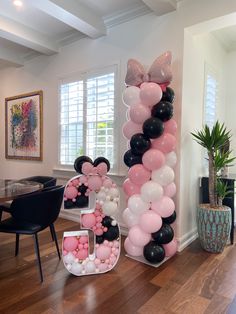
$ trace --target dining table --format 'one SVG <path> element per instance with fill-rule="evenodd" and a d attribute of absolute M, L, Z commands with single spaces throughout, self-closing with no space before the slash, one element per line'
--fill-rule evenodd
<path fill-rule="evenodd" d="M 18 197 L 27 194 L 43 189 L 43 184 L 42 184 L 38 182 L 23 180 L 2 179 L 0 179 L 0 204 L 4 202 L 13 200 Z"/>

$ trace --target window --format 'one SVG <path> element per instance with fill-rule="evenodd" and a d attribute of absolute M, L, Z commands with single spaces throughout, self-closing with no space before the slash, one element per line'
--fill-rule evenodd
<path fill-rule="evenodd" d="M 60 85 L 60 165 L 73 165 L 76 158 L 81 155 L 87 155 L 94 160 L 96 157 L 103 156 L 107 158 L 110 162 L 112 171 L 115 171 L 116 165 L 114 143 L 115 137 L 114 116 L 115 82 L 116 72 L 114 67 L 102 72 L 94 74 L 88 73 L 83 73 L 79 78 L 67 81 L 63 81 Z"/>
<path fill-rule="evenodd" d="M 216 114 L 219 95 L 218 96 L 219 90 L 217 75 L 216 71 L 211 68 L 207 63 L 205 66 L 205 78 L 204 99 L 204 124 L 207 124 L 211 129 L 212 127 L 216 121 Z"/>

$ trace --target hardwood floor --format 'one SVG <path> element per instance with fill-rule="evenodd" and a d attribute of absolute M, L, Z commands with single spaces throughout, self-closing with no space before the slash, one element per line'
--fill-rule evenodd
<path fill-rule="evenodd" d="M 15 235 L 0 234 L 0 313 L 42 313 L 46 314 L 71 313 L 134 313 L 147 314 L 151 313 L 166 314 L 180 313 L 185 314 L 195 314 L 227 313 L 230 304 L 232 303 L 230 314 L 236 313 L 236 307 L 234 298 L 236 294 L 236 251 L 235 246 L 228 246 L 221 255 L 210 254 L 201 250 L 197 240 L 186 249 L 162 265 L 157 269 L 125 257 L 123 251 L 117 266 L 112 271 L 105 274 L 80 277 L 76 277 L 69 274 L 64 267 L 62 261 L 59 261 L 49 231 L 43 231 L 39 236 L 40 249 L 44 276 L 44 283 L 40 283 L 34 252 L 33 239 L 28 236 L 21 237 L 19 257 L 14 258 L 14 249 Z M 62 219 L 57 219 L 56 228 L 60 244 L 62 239 L 63 231 L 78 230 L 78 224 Z"/>

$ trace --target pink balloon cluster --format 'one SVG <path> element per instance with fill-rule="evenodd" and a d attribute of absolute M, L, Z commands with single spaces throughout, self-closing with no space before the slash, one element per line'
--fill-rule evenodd
<path fill-rule="evenodd" d="M 125 163 L 129 166 L 128 176 L 123 185 L 124 192 L 127 196 L 127 207 L 123 213 L 123 219 L 129 229 L 128 237 L 126 238 L 124 246 L 127 253 L 132 256 L 142 256 L 146 245 L 152 243 L 152 241 L 159 241 L 160 248 L 164 253 L 162 258 L 174 255 L 177 249 L 177 241 L 170 236 L 168 241 L 167 239 L 165 226 L 170 220 L 172 224 L 175 219 L 172 219 L 175 214 L 175 205 L 172 199 L 176 192 L 176 187 L 174 181 L 175 176 L 174 169 L 177 159 L 175 151 L 176 145 L 176 139 L 177 123 L 172 117 L 174 94 L 173 90 L 168 86 L 170 82 L 160 82 L 160 84 L 152 82 L 145 82 L 138 86 L 131 86 L 127 87 L 123 94 L 123 100 L 128 109 L 128 114 L 129 120 L 123 125 L 123 133 L 126 138 L 131 141 L 131 148 L 124 158 Z M 152 263 L 152 255 L 149 260 L 148 253 L 144 257 Z M 132 145 L 135 146 L 132 151 Z M 154 129 L 156 133 L 152 133 Z"/>
<path fill-rule="evenodd" d="M 63 240 L 63 260 L 66 268 L 73 274 L 79 276 L 90 274 L 102 273 L 111 270 L 115 265 L 118 260 L 120 252 L 120 231 L 117 221 L 111 216 L 117 213 L 119 201 L 119 191 L 116 184 L 110 178 L 104 175 L 107 170 L 107 163 L 101 162 L 95 166 L 90 161 L 89 157 L 83 156 L 76 159 L 76 167 L 82 175 L 77 176 L 73 178 L 67 183 L 64 196 L 65 200 L 64 204 L 73 208 L 79 208 L 88 206 L 88 198 L 90 198 L 89 209 L 83 209 L 80 214 L 81 229 L 89 229 L 93 231 L 94 235 L 94 252 L 89 255 L 89 244 L 88 231 L 65 232 Z M 99 157 L 100 160 L 105 158 Z"/>
<path fill-rule="evenodd" d="M 118 260 L 120 252 L 120 244 L 118 240 L 110 241 L 105 240 L 102 244 L 95 244 L 95 254 L 88 255 L 89 250 L 88 233 L 85 237 L 84 231 L 78 231 L 71 235 L 64 235 L 63 242 L 63 261 L 67 270 L 73 274 L 78 276 L 99 273 L 103 273 L 108 271 L 112 269 L 115 265 Z M 80 236 L 81 232 L 83 235 Z"/>

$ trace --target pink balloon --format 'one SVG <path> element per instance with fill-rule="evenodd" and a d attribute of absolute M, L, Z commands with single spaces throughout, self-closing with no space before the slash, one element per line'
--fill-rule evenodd
<path fill-rule="evenodd" d="M 162 90 L 160 86 L 156 83 L 148 82 L 150 83 L 145 83 L 141 84 L 140 89 L 140 98 L 142 103 L 147 106 L 152 106 L 156 104 L 161 100 L 162 96 Z"/>
<path fill-rule="evenodd" d="M 86 214 L 82 215 L 82 226 L 86 228 L 92 228 L 96 223 L 96 218 L 94 214 L 92 213 L 88 213 L 90 214 Z"/>
<path fill-rule="evenodd" d="M 177 251 L 177 240 L 174 238 L 172 241 L 167 244 L 164 244 L 163 247 L 165 251 L 165 255 L 166 257 L 170 257 L 174 255 Z"/>
<path fill-rule="evenodd" d="M 142 126 L 141 124 L 137 124 L 130 120 L 126 122 L 123 126 L 123 133 L 124 137 L 128 138 L 126 139 L 131 139 L 132 136 L 137 133 L 142 133 Z"/>
<path fill-rule="evenodd" d="M 164 129 L 166 133 L 169 133 L 173 135 L 176 135 L 177 129 L 177 124 L 176 122 L 173 118 L 164 123 Z"/>
<path fill-rule="evenodd" d="M 83 249 L 79 250 L 76 256 L 79 260 L 85 260 L 88 256 L 88 250 L 86 249 Z"/>
<path fill-rule="evenodd" d="M 150 148 L 147 152 L 145 152 L 142 158 L 143 165 L 149 170 L 154 170 L 159 168 L 163 166 L 165 162 L 165 157 L 163 153 L 157 149 Z"/>
<path fill-rule="evenodd" d="M 139 221 L 139 225 L 140 227 L 144 232 L 151 233 L 158 231 L 161 228 L 162 224 L 162 220 L 160 216 L 158 214 L 151 210 L 148 210 L 140 216 Z"/>
<path fill-rule="evenodd" d="M 152 148 L 158 149 L 164 153 L 166 153 L 166 154 L 174 150 L 175 150 L 176 144 L 176 138 L 172 134 L 164 132 L 160 137 L 152 141 Z"/>
<path fill-rule="evenodd" d="M 143 124 L 144 121 L 151 117 L 151 113 L 150 109 L 142 104 L 135 104 L 137 105 L 133 105 L 130 109 L 130 111 L 129 113 L 131 121 L 138 124 Z"/>
<path fill-rule="evenodd" d="M 139 186 L 135 184 L 129 179 L 128 178 L 124 181 L 123 185 L 123 189 L 125 193 L 129 196 L 131 196 L 135 194 L 140 194 L 140 186 Z"/>
<path fill-rule="evenodd" d="M 69 237 L 64 238 L 63 246 L 64 250 L 69 251 L 69 252 L 73 251 L 77 248 L 78 244 L 78 242 L 77 238 L 73 236 L 69 236 Z"/>
<path fill-rule="evenodd" d="M 83 244 L 88 243 L 88 236 L 80 236 L 79 239 L 79 243 Z"/>
<path fill-rule="evenodd" d="M 97 173 L 102 176 L 103 175 L 105 175 L 108 171 L 107 164 L 104 162 L 101 163 L 96 166 L 97 169 Z"/>
<path fill-rule="evenodd" d="M 145 232 L 139 227 L 141 226 L 135 225 L 129 230 L 129 234 L 128 235 L 129 239 L 133 245 L 141 247 L 145 246 L 151 239 L 151 234 Z"/>
<path fill-rule="evenodd" d="M 137 185 L 141 185 L 150 180 L 151 174 L 151 172 L 144 167 L 144 166 L 140 164 L 136 164 L 129 169 L 128 174 L 129 179 L 135 184 Z"/>
<path fill-rule="evenodd" d="M 92 172 L 93 169 L 93 165 L 92 164 L 88 162 L 84 162 L 82 166 L 81 170 L 83 174 L 87 175 Z"/>
<path fill-rule="evenodd" d="M 138 246 L 133 245 L 132 242 L 131 243 L 128 237 L 127 237 L 124 242 L 124 246 L 125 250 L 129 255 L 134 256 L 142 256 L 143 254 L 143 248 Z"/>
<path fill-rule="evenodd" d="M 164 196 L 161 199 L 151 204 L 151 208 L 158 214 L 162 217 L 164 218 L 168 217 L 172 215 L 175 209 L 175 205 L 173 201 L 170 197 Z"/>
<path fill-rule="evenodd" d="M 100 189 L 102 185 L 102 181 L 101 177 L 97 175 L 92 175 L 94 176 L 90 176 L 88 179 L 88 185 L 89 189 L 93 191 L 97 191 L 100 190 Z"/>
<path fill-rule="evenodd" d="M 78 194 L 78 191 L 76 187 L 72 186 L 67 186 L 65 190 L 65 197 L 68 199 L 75 199 Z"/>
<path fill-rule="evenodd" d="M 110 178 L 106 178 L 103 183 L 103 186 L 106 188 L 111 188 L 112 186 L 112 180 Z"/>
<path fill-rule="evenodd" d="M 110 247 L 103 244 L 101 244 L 96 250 L 96 257 L 101 260 L 105 260 L 109 258 L 111 254 L 111 249 Z"/>
<path fill-rule="evenodd" d="M 176 193 L 176 186 L 174 182 L 173 182 L 168 185 L 164 187 L 164 195 L 170 197 L 170 198 L 174 196 Z"/>
<path fill-rule="evenodd" d="M 100 272 L 105 272 L 108 268 L 108 264 L 104 263 L 102 263 L 98 265 L 98 268 Z"/>

